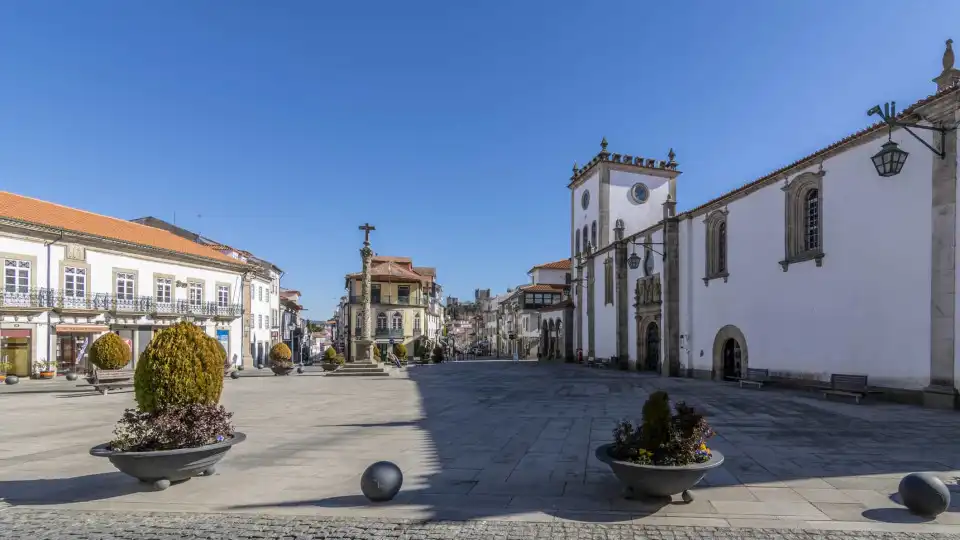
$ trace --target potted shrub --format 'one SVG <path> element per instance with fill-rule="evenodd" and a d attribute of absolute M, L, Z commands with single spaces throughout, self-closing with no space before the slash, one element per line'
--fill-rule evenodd
<path fill-rule="evenodd" d="M 288 375 L 294 368 L 293 364 L 291 360 L 292 354 L 290 348 L 284 343 L 277 343 L 269 350 L 269 357 L 271 361 L 271 369 L 275 375 Z"/>
<path fill-rule="evenodd" d="M 218 404 L 223 385 L 222 369 L 224 356 L 217 340 L 205 334 L 202 329 L 188 322 L 183 322 L 160 331 L 142 353 L 135 372 L 135 394 L 137 409 L 127 409 L 116 427 L 114 441 L 91 448 L 90 455 L 108 458 L 117 469 L 144 482 L 153 483 L 157 489 L 166 489 L 171 483 L 186 480 L 195 476 L 213 474 L 216 465 L 233 445 L 245 440 L 245 434 L 233 430 L 230 413 Z"/>
<path fill-rule="evenodd" d="M 381 357 L 381 351 L 379 346 L 375 344 L 374 346 L 373 344 L 373 351 L 372 355 L 374 360 L 374 362 L 379 362 Z"/>
<path fill-rule="evenodd" d="M 114 333 L 108 332 L 99 337 L 89 348 L 88 357 L 90 361 L 97 369 L 91 376 L 86 377 L 88 384 L 119 382 L 127 381 L 133 377 L 133 373 L 129 371 L 120 371 L 129 363 L 131 355 L 130 349 L 124 340 Z"/>
<path fill-rule="evenodd" d="M 322 367 L 324 371 L 334 371 L 340 368 L 344 363 L 344 358 L 337 353 L 335 349 L 331 347 L 324 352 Z"/>
<path fill-rule="evenodd" d="M 33 370 L 34 376 L 40 379 L 52 379 L 55 377 L 56 373 L 55 367 L 52 362 L 41 358 L 33 363 Z"/>
<path fill-rule="evenodd" d="M 406 363 L 407 351 L 405 344 L 401 343 L 394 344 L 394 351 L 393 351 L 395 355 L 400 361 Z"/>
<path fill-rule="evenodd" d="M 683 493 L 683 500 L 689 502 L 693 500 L 688 491 L 700 481 L 708 471 L 721 465 L 724 460 L 722 453 L 707 448 L 706 441 L 714 434 L 703 416 L 681 401 L 675 405 L 675 412 L 671 414 L 668 393 L 657 390 L 648 399 L 642 409 L 642 423 L 637 429 L 628 420 L 622 420 L 613 431 L 614 439 L 613 443 L 600 446 L 596 451 L 597 459 L 608 464 L 623 486 L 626 498 L 641 496 L 664 497 Z"/>
<path fill-rule="evenodd" d="M 442 363 L 444 360 L 444 353 L 443 348 L 438 344 L 433 350 L 433 362 L 438 363 Z"/>
<path fill-rule="evenodd" d="M 7 361 L 0 361 L 0 383 L 5 382 L 7 372 L 12 369 L 12 364 Z"/>

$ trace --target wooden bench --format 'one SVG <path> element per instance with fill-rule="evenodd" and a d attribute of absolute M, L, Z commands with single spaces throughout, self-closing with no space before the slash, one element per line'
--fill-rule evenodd
<path fill-rule="evenodd" d="M 760 369 L 748 368 L 747 373 L 745 378 L 740 378 L 738 382 L 741 388 L 746 384 L 756 386 L 759 390 L 764 384 L 769 382 L 769 369 Z"/>
<path fill-rule="evenodd" d="M 81 384 L 77 387 L 92 387 L 96 391 L 106 396 L 111 389 L 129 388 L 134 386 L 133 377 L 134 373 L 129 370 L 105 370 L 95 369 L 92 376 L 86 377 L 87 384 Z"/>
<path fill-rule="evenodd" d="M 836 374 L 832 374 L 831 379 L 830 388 L 822 391 L 825 399 L 829 395 L 836 395 L 853 397 L 857 404 L 869 393 L 868 382 L 868 377 L 864 375 Z"/>

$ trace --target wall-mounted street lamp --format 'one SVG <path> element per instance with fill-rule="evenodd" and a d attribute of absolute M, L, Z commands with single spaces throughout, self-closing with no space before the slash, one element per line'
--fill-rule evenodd
<path fill-rule="evenodd" d="M 639 241 L 632 239 L 627 240 L 625 239 L 620 241 L 629 243 L 633 246 L 642 245 L 645 249 L 650 251 L 659 255 L 665 260 L 667 255 L 658 251 L 650 247 L 652 245 L 664 246 L 667 244 L 660 242 L 661 243 Z M 635 270 L 639 268 L 642 262 L 641 258 L 634 249 L 632 253 L 628 258 L 627 261 L 629 268 Z M 624 228 L 621 222 L 614 229 L 616 237 L 622 239 L 624 236 Z"/>
<path fill-rule="evenodd" d="M 956 129 L 956 127 L 949 128 L 921 125 L 917 123 L 898 121 L 897 116 L 895 102 L 885 103 L 883 109 L 877 105 L 867 111 L 868 116 L 878 115 L 888 127 L 888 141 L 882 145 L 880 151 L 871 158 L 877 173 L 882 177 L 895 176 L 901 172 L 909 153 L 899 148 L 897 143 L 892 140 L 892 128 L 897 127 L 902 128 L 935 154 L 942 159 L 946 157 L 945 146 L 945 134 Z M 911 130 L 911 128 L 934 131 L 940 134 L 940 150 L 928 143 Z"/>

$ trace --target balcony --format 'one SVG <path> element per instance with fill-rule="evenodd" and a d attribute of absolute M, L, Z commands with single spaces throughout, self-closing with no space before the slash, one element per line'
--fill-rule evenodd
<path fill-rule="evenodd" d="M 68 295 L 65 291 L 61 290 L 53 294 L 53 302 L 51 307 L 55 310 L 61 312 L 69 312 L 108 311 L 111 303 L 109 295 L 101 293 L 84 296 L 74 296 Z"/>
<path fill-rule="evenodd" d="M 110 304 L 110 311 L 117 313 L 140 314 L 150 313 L 153 309 L 153 297 L 145 296 L 118 296 L 114 295 Z"/>
<path fill-rule="evenodd" d="M 9 290 L 4 290 L 0 299 L 0 310 L 7 311 L 19 311 L 42 310 L 50 307 L 52 303 L 53 291 L 45 288 L 29 288 L 31 289 Z"/>
<path fill-rule="evenodd" d="M 404 296 L 384 295 L 379 295 L 373 294 L 371 297 L 371 304 L 388 305 L 415 306 L 420 307 L 427 306 L 429 303 L 427 296 L 411 295 Z M 358 304 L 362 303 L 362 296 L 358 295 L 352 295 L 348 298 L 351 304 Z"/>
<path fill-rule="evenodd" d="M 400 338 L 404 337 L 403 329 L 380 328 L 376 328 L 375 333 L 375 337 L 380 338 Z"/>

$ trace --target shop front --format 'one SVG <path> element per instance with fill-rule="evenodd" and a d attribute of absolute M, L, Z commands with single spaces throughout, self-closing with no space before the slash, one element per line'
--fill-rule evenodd
<path fill-rule="evenodd" d="M 58 324 L 55 328 L 57 348 L 57 369 L 58 373 L 74 372 L 79 373 L 86 373 L 92 370 L 93 366 L 89 364 L 88 355 L 89 347 L 97 337 L 110 329 L 105 325 Z"/>
<path fill-rule="evenodd" d="M 33 344 L 33 328 L 0 328 L 0 360 L 11 364 L 6 374 L 21 377 L 29 377 L 31 373 L 31 363 Z"/>

